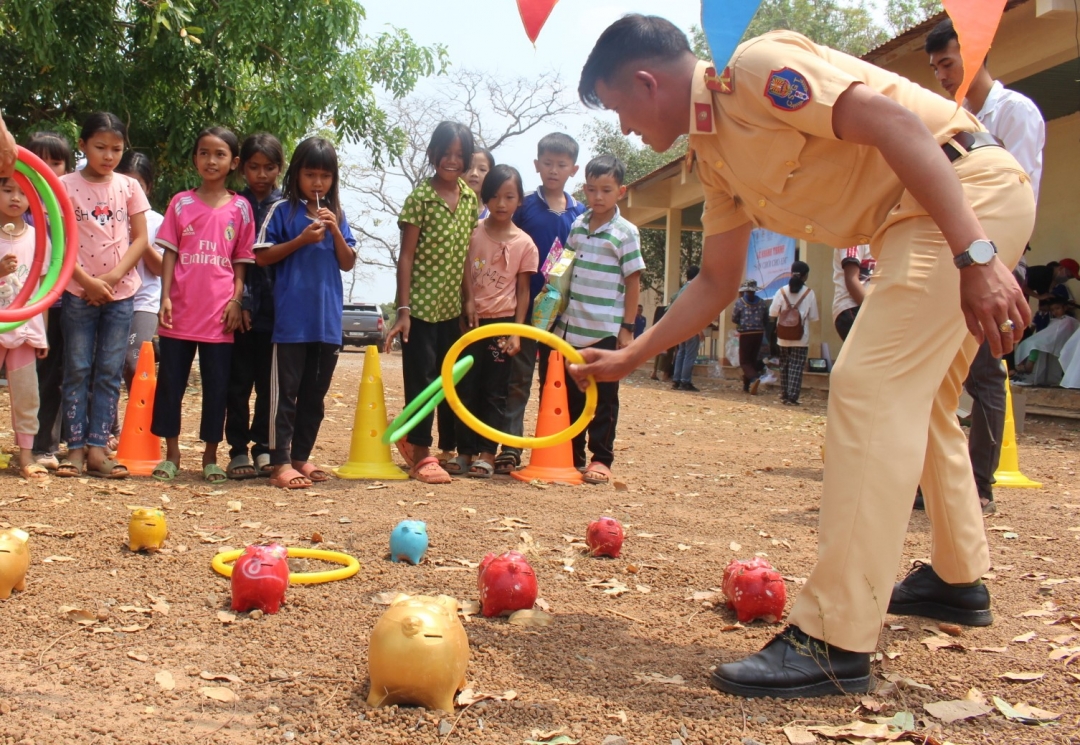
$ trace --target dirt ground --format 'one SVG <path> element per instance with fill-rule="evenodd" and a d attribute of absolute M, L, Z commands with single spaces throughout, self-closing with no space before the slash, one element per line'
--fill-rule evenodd
<path fill-rule="evenodd" d="M 0 527 L 19 526 L 31 533 L 28 589 L 0 603 L 0 743 L 446 743 L 601 742 L 669 745 L 787 743 L 784 726 L 842 725 L 910 712 L 917 731 L 954 743 L 1080 743 L 1080 664 L 1069 665 L 1080 650 L 1080 481 L 1076 479 L 1080 434 L 1075 426 L 1031 421 L 1019 444 L 1024 473 L 1045 483 L 1043 490 L 998 490 L 999 512 L 986 520 L 994 567 L 986 578 L 993 594 L 995 623 L 986 629 L 964 629 L 953 647 L 933 651 L 922 641 L 941 634 L 929 619 L 888 617 L 873 672 L 884 689 L 871 695 L 793 701 L 739 700 L 708 687 L 709 667 L 757 650 L 782 627 L 756 623 L 742 628 L 714 593 L 729 559 L 766 555 L 787 579 L 789 604 L 813 565 L 823 464 L 819 455 L 826 423 L 824 396 L 808 390 L 801 408 L 782 407 L 773 394 L 749 398 L 730 381 L 698 381 L 702 393 L 675 392 L 639 373 L 623 385 L 615 473 L 629 487 L 539 487 L 506 479 L 458 481 L 439 488 L 403 480 L 380 485 L 336 480 L 310 490 L 285 493 L 256 480 L 211 487 L 196 477 L 200 443 L 187 436 L 183 475 L 170 487 L 150 481 L 53 480 L 30 486 L 11 471 L 0 472 Z M 487 700 L 449 712 L 366 706 L 368 633 L 382 612 L 384 593 L 449 594 L 463 601 L 477 599 L 475 565 L 488 551 L 524 550 L 555 621 L 543 629 L 510 625 L 503 619 L 468 618 L 470 688 L 485 694 L 517 693 L 511 700 Z M 229 616 L 230 583 L 210 570 L 215 551 L 273 538 L 292 546 L 310 546 L 316 532 L 325 548 L 347 551 L 363 563 L 357 577 L 332 584 L 292 587 L 280 614 Z M 363 354 L 343 353 L 314 461 L 335 466 L 346 458 Z M 1046 727 L 1007 720 L 997 709 L 972 720 L 946 724 L 923 708 L 928 703 L 966 698 L 971 688 L 1014 705 L 1023 702 L 1062 715 Z M 126 548 L 128 505 L 164 506 L 171 534 L 165 551 L 133 554 Z M 389 530 L 402 518 L 426 520 L 432 543 L 427 562 L 417 568 L 387 561 Z M 621 559 L 588 558 L 581 543 L 587 523 L 603 514 L 622 520 L 628 536 Z M 903 563 L 929 555 L 929 525 L 923 512 L 911 518 Z M 402 406 L 400 357 L 383 358 L 389 410 Z M 78 608 L 101 620 L 81 626 L 62 606 Z M 191 395 L 184 429 L 196 430 L 198 398 Z M 203 689 L 229 688 L 236 700 L 219 703 Z M 589 585 L 610 578 L 627 588 L 620 594 Z M 1031 682 L 1011 682 L 1005 673 L 1030 673 Z"/>

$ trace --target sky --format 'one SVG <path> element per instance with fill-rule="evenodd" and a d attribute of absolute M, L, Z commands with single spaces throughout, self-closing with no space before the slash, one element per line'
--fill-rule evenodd
<path fill-rule="evenodd" d="M 514 0 L 364 0 L 368 18 L 363 31 L 372 36 L 392 25 L 406 30 L 421 45 L 444 44 L 453 67 L 481 70 L 506 78 L 535 76 L 550 71 L 558 72 L 569 90 L 576 91 L 579 73 L 599 34 L 611 23 L 629 12 L 663 15 L 684 30 L 700 22 L 700 0 L 623 0 L 614 3 L 601 0 L 559 0 L 533 48 L 526 36 Z M 582 166 L 592 156 L 580 136 L 586 124 L 598 117 L 616 120 L 612 114 L 587 110 L 573 97 L 569 97 L 567 112 L 551 125 L 510 141 L 495 154 L 498 161 L 516 166 L 523 174 L 527 191 L 537 186 L 533 164 L 536 140 L 549 131 L 562 130 L 579 140 L 584 147 L 578 161 Z M 357 281 L 352 298 L 359 302 L 391 302 L 395 293 L 394 271 L 368 269 L 367 276 Z M 421 94 L 439 83 L 437 79 L 422 82 L 418 90 Z M 347 213 L 351 201 L 346 193 L 343 200 Z M 356 152 L 354 158 L 368 157 L 363 152 Z"/>

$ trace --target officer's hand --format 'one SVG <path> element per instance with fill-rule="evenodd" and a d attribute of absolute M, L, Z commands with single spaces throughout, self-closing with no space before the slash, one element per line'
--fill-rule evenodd
<path fill-rule="evenodd" d="M 611 382 L 620 380 L 630 374 L 637 367 L 634 358 L 629 352 L 629 346 L 614 351 L 590 349 L 580 350 L 586 362 L 585 365 L 572 364 L 568 366 L 569 373 L 581 390 L 585 390 L 588 386 L 588 377 L 593 376 L 598 382 Z"/>
<path fill-rule="evenodd" d="M 996 257 L 986 266 L 973 265 L 960 270 L 960 283 L 961 305 L 968 329 L 979 342 L 988 341 L 993 355 L 1000 358 L 1003 354 L 1007 354 L 1021 338 L 1031 319 L 1030 307 L 1010 270 Z M 1002 325 L 1012 320 L 1013 330 L 1002 330 Z"/>

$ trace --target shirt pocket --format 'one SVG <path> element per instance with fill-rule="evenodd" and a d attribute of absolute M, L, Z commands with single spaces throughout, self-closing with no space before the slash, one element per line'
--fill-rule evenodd
<path fill-rule="evenodd" d="M 792 206 L 808 202 L 820 204 L 834 205 L 845 191 L 854 171 L 855 163 L 855 148 L 814 138 L 808 138 L 797 130 L 785 129 L 776 133 L 766 151 L 768 155 L 760 174 L 761 183 L 768 191 L 783 195 Z"/>

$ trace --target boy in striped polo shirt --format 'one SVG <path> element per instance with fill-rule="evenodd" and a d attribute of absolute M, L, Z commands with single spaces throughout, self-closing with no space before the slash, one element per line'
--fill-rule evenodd
<path fill-rule="evenodd" d="M 640 293 L 640 274 L 645 267 L 637 228 L 619 215 L 617 203 L 625 193 L 623 164 L 614 155 L 596 157 L 587 164 L 585 192 L 589 209 L 573 223 L 566 245 L 575 251 L 568 305 L 557 326 L 557 332 L 576 348 L 617 349 L 629 345 L 633 339 L 635 313 Z M 584 473 L 585 482 L 604 485 L 610 481 L 616 426 L 619 411 L 618 382 L 597 383 L 598 402 L 595 415 L 586 430 L 573 439 L 574 464 L 580 469 L 586 466 L 586 434 L 592 459 Z M 575 386 L 568 386 L 568 402 L 572 421 L 584 410 L 584 393 Z"/>

